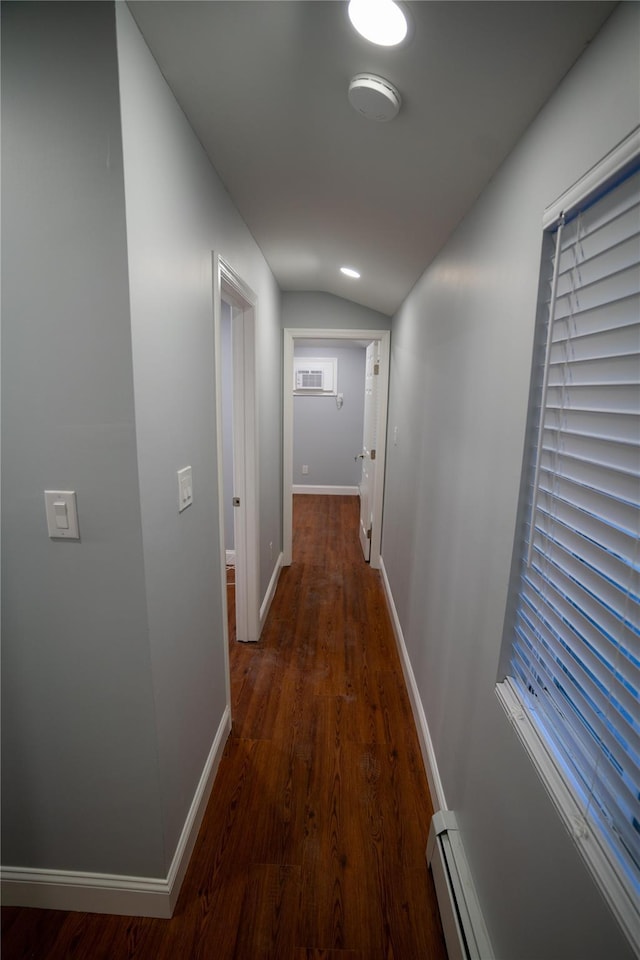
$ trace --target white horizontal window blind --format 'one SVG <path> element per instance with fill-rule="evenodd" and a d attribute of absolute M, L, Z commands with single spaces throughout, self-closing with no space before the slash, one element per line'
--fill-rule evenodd
<path fill-rule="evenodd" d="M 550 749 L 581 810 L 585 827 L 595 833 L 632 901 L 640 898 L 640 643 L 639 614 L 640 386 L 640 170 L 627 170 L 621 182 L 607 186 L 552 225 L 549 259 L 542 269 L 549 275 L 546 354 L 538 372 L 540 408 L 530 463 L 528 509 L 512 635 L 510 673 L 521 700 Z"/>

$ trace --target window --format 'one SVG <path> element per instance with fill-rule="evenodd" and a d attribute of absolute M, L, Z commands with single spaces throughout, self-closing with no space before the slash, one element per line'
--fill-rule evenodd
<path fill-rule="evenodd" d="M 555 206 L 546 227 L 542 271 L 543 327 L 539 353 L 534 359 L 530 444 L 521 497 L 522 535 L 514 553 L 512 604 L 506 627 L 507 679 L 498 686 L 498 693 L 589 866 L 636 949 L 640 947 L 640 633 L 639 621 L 640 379 L 640 158 L 635 134 L 590 175 Z"/>

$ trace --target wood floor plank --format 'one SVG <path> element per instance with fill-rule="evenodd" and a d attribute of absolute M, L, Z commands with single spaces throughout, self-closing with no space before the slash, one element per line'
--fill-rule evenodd
<path fill-rule="evenodd" d="M 60 911 L 48 910 L 27 910 L 16 907 L 2 907 L 2 944 L 14 943 L 20 946 L 12 956 L 17 960 L 25 960 L 29 957 L 37 957 L 42 944 L 53 944 L 66 920 L 67 914 Z"/>
<path fill-rule="evenodd" d="M 118 922 L 112 923 L 106 918 L 91 914 L 71 913 L 65 915 L 65 922 L 60 929 L 54 941 L 47 946 L 46 960 L 74 960 L 87 957 L 94 957 L 98 960 L 106 960 L 113 956 L 125 957 L 129 960 L 140 955 L 140 951 L 143 947 L 150 927 L 143 922 L 132 919 L 118 918 Z"/>
<path fill-rule="evenodd" d="M 309 771 L 306 795 L 306 818 L 302 878 L 301 942 L 306 945 L 328 948 L 347 946 L 345 924 L 347 850 L 344 836 L 346 827 L 344 820 L 346 813 L 340 758 L 341 751 L 340 724 L 340 698 L 314 697 L 310 704 L 306 733 L 315 752 Z"/>
<path fill-rule="evenodd" d="M 295 920 L 298 914 L 300 895 L 300 868 L 288 865 L 254 864 L 251 868 L 234 957 L 234 960 L 283 960 L 294 957 L 297 947 L 297 926 Z"/>
<path fill-rule="evenodd" d="M 274 749 L 273 744 L 259 741 L 253 754 L 253 775 L 250 789 L 251 803 L 244 815 L 250 825 L 251 847 L 250 862 L 255 863 L 281 865 L 301 865 L 304 839 L 305 797 L 304 785 L 307 777 L 308 761 L 296 751 L 292 741 L 283 749 Z"/>
<path fill-rule="evenodd" d="M 425 849 L 432 808 L 418 740 L 380 578 L 361 557 L 357 497 L 294 496 L 294 565 L 283 570 L 261 639 L 253 644 L 230 643 L 232 727 L 173 918 L 161 920 L 8 908 L 3 910 L 2 957 L 11 960 L 258 960 L 446 960 L 446 951 Z"/>
<path fill-rule="evenodd" d="M 360 951 L 348 950 L 338 950 L 310 949 L 302 948 L 299 952 L 296 960 L 363 960 L 363 955 Z"/>
<path fill-rule="evenodd" d="M 145 955 L 145 960 L 173 960 L 184 957 L 190 960 L 232 960 L 235 954 L 238 932 L 243 921 L 243 908 L 248 882 L 248 870 L 231 860 L 216 875 L 214 881 L 199 886 L 192 896 L 183 901 L 182 910 L 171 919 L 164 935 L 160 934 Z"/>

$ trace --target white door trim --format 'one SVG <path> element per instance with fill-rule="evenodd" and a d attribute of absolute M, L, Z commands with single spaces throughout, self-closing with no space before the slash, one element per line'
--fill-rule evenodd
<path fill-rule="evenodd" d="M 292 561 L 292 522 L 293 418 L 293 393 L 292 388 L 294 340 L 315 339 L 380 341 L 380 369 L 377 445 L 376 457 L 380 480 L 376 485 L 373 507 L 373 524 L 370 565 L 379 570 L 380 564 L 386 444 L 390 346 L 390 330 L 365 330 L 317 328 L 310 329 L 284 328 L 283 400 L 283 565 L 290 565 Z"/>
<path fill-rule="evenodd" d="M 235 526 L 236 632 L 239 641 L 258 641 L 260 632 L 259 601 L 259 543 L 257 433 L 255 329 L 256 325 L 257 297 L 242 279 L 224 259 L 213 252 L 217 444 L 218 468 L 220 547 L 224 612 L 225 654 L 228 658 L 228 626 L 226 602 L 226 579 L 224 531 L 224 496 L 239 497 L 240 505 L 234 511 Z M 223 480 L 221 368 L 221 299 L 231 304 L 233 340 L 233 401 L 234 491 L 225 491 Z M 227 661 L 227 680 L 229 684 L 229 665 Z"/>

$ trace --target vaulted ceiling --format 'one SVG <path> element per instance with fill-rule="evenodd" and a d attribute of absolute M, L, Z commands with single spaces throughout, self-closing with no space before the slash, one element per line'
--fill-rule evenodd
<path fill-rule="evenodd" d="M 324 290 L 392 315 L 553 91 L 616 5 L 598 0 L 559 2 L 432 0 L 405 3 L 411 22 L 410 39 L 398 48 L 374 47 L 353 31 L 343 0 L 129 0 L 129 7 L 172 90 L 284 290 Z M 346 96 L 350 78 L 364 71 L 379 74 L 397 87 L 403 100 L 399 116 L 389 123 L 366 120 L 351 107 Z M 349 280 L 338 271 L 345 264 L 360 270 L 361 280 Z"/>

